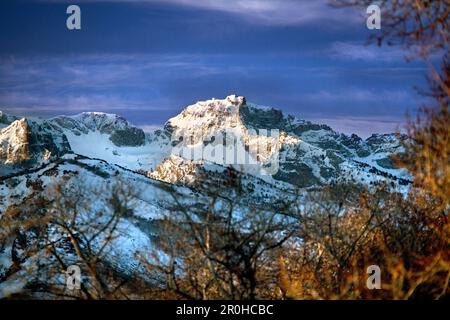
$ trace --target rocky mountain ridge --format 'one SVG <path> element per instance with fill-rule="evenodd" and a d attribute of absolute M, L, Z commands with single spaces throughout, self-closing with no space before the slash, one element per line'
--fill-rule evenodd
<path fill-rule="evenodd" d="M 306 195 L 329 183 L 354 179 L 367 185 L 377 181 L 387 181 L 400 190 L 408 186 L 407 173 L 393 166 L 389 159 L 390 154 L 401 152 L 401 137 L 391 134 L 378 134 L 364 140 L 355 135 L 348 136 L 335 132 L 328 126 L 297 119 L 273 108 L 263 108 L 246 102 L 244 97 L 230 96 L 222 100 L 215 99 L 199 102 L 187 107 L 177 116 L 169 120 L 161 130 L 146 134 L 120 116 L 101 113 L 85 113 L 74 116 L 60 116 L 49 119 L 20 118 L 0 113 L 0 219 L 13 215 L 15 219 L 36 217 L 43 211 L 53 209 L 52 204 L 58 203 L 59 192 L 65 194 L 83 219 L 100 225 L 115 213 L 110 201 L 119 194 L 126 195 L 127 210 L 118 222 L 118 235 L 110 244 L 103 260 L 117 272 L 128 275 L 141 273 L 139 255 L 144 250 L 158 253 L 154 240 L 158 235 L 158 226 L 173 212 L 175 203 L 182 209 L 211 204 L 207 193 L 217 187 L 226 197 L 233 198 L 235 189 L 242 193 L 236 212 L 245 212 L 251 208 L 280 211 L 287 203 L 302 206 Z M 0 244 L 0 280 L 9 279 L 0 283 L 0 298 L 5 296 L 5 292 L 19 292 L 29 284 L 26 269 L 14 269 L 19 262 L 36 263 L 33 259 L 46 259 L 45 250 L 32 257 L 24 256 L 25 249 L 33 245 L 33 230 L 18 230 L 12 236 Z M 252 159 L 252 163 L 221 163 L 222 157 L 205 158 L 184 158 L 176 152 L 180 149 L 194 153 L 199 149 L 224 147 L 230 142 L 239 144 L 241 155 L 233 160 Z M 58 249 L 67 256 L 71 254 L 62 244 Z M 270 172 L 275 158 L 277 172 Z"/>
<path fill-rule="evenodd" d="M 153 178 L 175 183 L 195 180 L 194 168 L 213 164 L 234 169 L 274 183 L 281 182 L 302 188 L 321 185 L 351 176 L 359 181 L 369 183 L 375 180 L 387 178 L 405 184 L 409 176 L 406 172 L 394 167 L 389 155 L 401 152 L 401 137 L 394 134 L 375 134 L 365 140 L 354 134 L 350 136 L 333 131 L 329 126 L 298 119 L 273 108 L 263 108 L 247 102 L 244 97 L 232 95 L 226 98 L 201 101 L 187 107 L 178 115 L 168 120 L 163 129 L 147 134 L 118 115 L 90 112 L 72 116 L 60 116 L 44 120 L 24 119 L 0 113 L 0 122 L 4 127 L 0 135 L 0 175 L 15 172 L 58 158 L 67 153 L 74 153 L 120 165 L 132 170 L 142 172 Z M 209 158 L 204 156 L 205 149 L 216 150 L 231 141 L 241 149 L 241 154 L 225 161 L 225 156 Z M 200 157 L 185 156 L 190 155 L 200 153 Z"/>

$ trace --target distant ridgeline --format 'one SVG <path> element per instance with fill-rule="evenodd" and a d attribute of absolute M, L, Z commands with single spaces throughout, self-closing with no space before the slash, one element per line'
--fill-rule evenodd
<path fill-rule="evenodd" d="M 298 119 L 290 115 L 286 116 L 279 110 L 247 103 L 244 97 L 230 96 L 222 100 L 216 99 L 201 101 L 182 110 L 180 114 L 168 120 L 163 129 L 148 134 L 117 115 L 94 112 L 88 112 L 73 116 L 60 116 L 49 119 L 20 118 L 0 112 L 0 177 L 55 161 L 65 154 L 75 153 L 90 158 L 100 159 L 146 175 L 152 178 L 173 183 L 193 183 L 199 171 L 216 171 L 223 167 L 231 167 L 238 172 L 259 178 L 270 184 L 304 188 L 321 186 L 331 182 L 353 180 L 369 185 L 377 181 L 387 181 L 398 187 L 409 185 L 409 176 L 406 171 L 395 167 L 389 156 L 402 152 L 401 140 L 405 138 L 394 134 L 375 134 L 365 140 L 354 134 L 350 136 L 333 131 L 329 126 Z M 220 157 L 204 157 L 206 148 L 219 150 L 224 145 L 224 154 L 231 154 L 233 158 L 228 157 L 226 162 L 221 162 Z M 198 153 L 200 147 L 200 156 L 190 157 L 185 155 Z M 241 148 L 237 151 L 231 149 L 237 145 Z"/>

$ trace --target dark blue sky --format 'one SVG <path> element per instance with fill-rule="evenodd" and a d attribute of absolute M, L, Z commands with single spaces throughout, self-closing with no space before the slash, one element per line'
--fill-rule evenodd
<path fill-rule="evenodd" d="M 392 131 L 403 121 L 406 110 L 413 112 L 423 100 L 412 87 L 424 85 L 426 67 L 420 62 L 405 63 L 405 52 L 400 48 L 366 46 L 368 36 L 375 31 L 365 29 L 365 10 L 330 8 L 325 1 L 273 0 L 147 0 L 143 1 L 121 0 L 84 0 L 76 2 L 60 0 L 19 1 L 1 0 L 0 5 L 0 110 L 17 114 L 46 116 L 78 113 L 84 111 L 101 111 L 121 114 L 134 123 L 143 126 L 158 125 L 177 113 L 185 106 L 199 100 L 224 97 L 230 94 L 245 95 L 249 101 L 279 108 L 298 117 L 327 123 L 341 131 L 358 133 L 365 136 L 370 132 Z M 79 4 L 82 14 L 82 31 L 69 31 L 66 27 L 66 9 L 69 4 Z"/>

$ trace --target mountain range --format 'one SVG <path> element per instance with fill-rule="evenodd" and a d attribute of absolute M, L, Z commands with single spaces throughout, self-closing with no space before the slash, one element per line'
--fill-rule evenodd
<path fill-rule="evenodd" d="M 80 202 L 91 208 L 100 208 L 108 214 L 109 208 L 106 195 L 111 195 L 117 183 L 127 184 L 132 190 L 130 201 L 132 210 L 120 219 L 121 236 L 111 242 L 108 260 L 115 269 L 128 273 L 140 271 L 136 254 L 152 244 L 152 237 L 157 237 L 159 220 L 169 213 L 173 202 L 173 191 L 177 193 L 182 204 L 188 208 L 200 202 L 202 195 L 196 187 L 198 181 L 227 175 L 231 170 L 242 175 L 243 187 L 247 189 L 248 204 L 273 204 L 297 190 L 304 192 L 322 187 L 334 182 L 355 181 L 369 186 L 379 181 L 385 181 L 404 193 L 410 183 L 409 173 L 395 166 L 391 159 L 392 155 L 402 153 L 402 136 L 395 134 L 375 134 L 364 140 L 354 134 L 349 136 L 335 131 L 325 124 L 318 124 L 296 118 L 271 107 L 263 107 L 247 102 L 244 97 L 232 95 L 225 98 L 198 102 L 185 108 L 176 116 L 168 120 L 162 128 L 153 132 L 145 132 L 118 115 L 95 112 L 87 112 L 73 116 L 59 116 L 48 119 L 18 117 L 0 112 L 0 218 L 9 210 L 19 210 L 24 215 L 34 214 L 23 210 L 32 199 L 41 198 L 49 202 L 56 201 L 54 183 L 62 183 L 63 189 L 79 193 Z M 0 245 L 0 278 L 5 275 L 24 250 L 13 241 Z M 206 157 L 200 151 L 200 156 L 182 157 L 188 154 L 195 155 L 198 149 L 219 150 L 222 145 L 227 153 L 227 145 L 230 141 L 241 145 L 241 152 L 233 155 L 235 161 L 224 161 L 224 156 Z M 16 276 L 0 285 L 0 297 L 5 290 L 19 290 L 25 283 L 16 283 L 24 275 L 18 272 Z"/>

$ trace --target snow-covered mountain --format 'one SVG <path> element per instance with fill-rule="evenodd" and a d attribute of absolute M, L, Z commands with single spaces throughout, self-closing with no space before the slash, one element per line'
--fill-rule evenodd
<path fill-rule="evenodd" d="M 302 188 L 326 184 L 334 180 L 352 178 L 366 183 L 385 178 L 405 185 L 408 173 L 393 166 L 389 156 L 402 151 L 399 137 L 394 134 L 375 134 L 364 141 L 356 135 L 349 136 L 335 132 L 328 125 L 316 124 L 285 115 L 279 110 L 247 103 L 244 97 L 230 96 L 223 100 L 215 99 L 199 102 L 186 108 L 177 116 L 168 120 L 163 129 L 147 134 L 118 115 L 93 112 L 85 113 L 74 116 L 60 116 L 45 120 L 23 119 L 1 114 L 0 121 L 5 127 L 0 134 L 0 175 L 19 171 L 24 168 L 36 166 L 67 153 L 74 153 L 119 165 L 131 170 L 143 172 L 151 177 L 170 182 L 183 181 L 187 174 L 189 182 L 195 179 L 194 169 L 212 164 L 232 168 L 274 183 L 280 181 Z M 215 150 L 225 145 L 223 156 L 205 156 L 205 150 Z M 240 150 L 232 159 L 226 159 L 228 144 Z"/>
<path fill-rule="evenodd" d="M 145 133 L 118 115 L 92 112 L 71 116 L 60 116 L 48 119 L 20 118 L 0 112 L 0 219 L 7 212 L 16 212 L 17 216 L 35 214 L 21 210 L 31 201 L 39 199 L 47 203 L 56 202 L 55 183 L 60 183 L 68 193 L 81 192 L 81 200 L 88 208 L 101 208 L 106 217 L 111 214 L 106 195 L 111 194 L 114 186 L 123 183 L 131 188 L 129 202 L 132 208 L 120 221 L 119 226 L 126 231 L 111 243 L 109 262 L 120 272 L 138 272 L 139 264 L 135 257 L 142 248 L 152 245 L 152 237 L 156 236 L 158 221 L 171 211 L 173 191 L 181 196 L 181 205 L 187 207 L 197 205 L 203 196 L 196 186 L 203 181 L 225 181 L 238 172 L 242 172 L 242 186 L 246 191 L 245 204 L 275 206 L 279 200 L 293 196 L 297 190 L 304 192 L 335 181 L 352 179 L 369 185 L 375 181 L 384 180 L 390 182 L 394 187 L 405 190 L 409 184 L 408 173 L 394 166 L 389 155 L 402 152 L 400 137 L 393 134 L 375 134 L 364 140 L 355 135 L 349 136 L 336 132 L 325 124 L 316 124 L 289 116 L 274 108 L 262 107 L 246 102 L 246 98 L 232 95 L 222 100 L 216 99 L 201 101 L 187 107 L 177 116 L 168 120 L 164 127 L 151 133 Z M 13 242 L 0 243 L 0 278 L 11 268 L 20 253 Z M 19 272 L 11 281 L 16 281 L 22 276 Z M 230 145 L 238 150 L 230 150 Z"/>
<path fill-rule="evenodd" d="M 394 134 L 373 135 L 364 141 L 356 135 L 349 136 L 335 132 L 328 126 L 297 119 L 292 116 L 284 116 L 282 112 L 273 108 L 262 107 L 246 102 L 244 97 L 229 96 L 225 99 L 202 101 L 187 107 L 177 116 L 169 120 L 164 127 L 164 136 L 171 136 L 173 141 L 179 142 L 182 137 L 184 150 L 191 149 L 191 154 L 195 154 L 198 147 L 207 144 L 216 145 L 229 140 L 238 140 L 243 146 L 244 154 L 243 158 L 254 160 L 258 165 L 230 164 L 234 169 L 261 177 L 270 182 L 282 181 L 301 188 L 326 184 L 333 180 L 352 178 L 365 183 L 386 178 L 400 184 L 407 184 L 408 173 L 393 166 L 389 156 L 401 152 L 401 145 L 398 137 Z M 163 162 L 152 176 L 173 182 L 181 175 L 176 166 L 185 171 L 192 171 L 185 159 L 174 160 L 174 154 Z M 202 159 L 189 159 L 198 164 L 212 162 L 223 164 L 220 160 Z M 273 164 L 275 158 L 277 162 L 277 170 L 264 172 L 265 166 Z M 221 141 L 213 141 L 218 137 L 227 136 Z M 191 137 L 187 144 L 185 137 Z M 265 148 L 255 148 L 256 144 Z"/>

